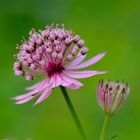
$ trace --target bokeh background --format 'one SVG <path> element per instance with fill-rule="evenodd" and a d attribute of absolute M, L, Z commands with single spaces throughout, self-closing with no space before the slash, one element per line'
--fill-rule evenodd
<path fill-rule="evenodd" d="M 125 105 L 111 120 L 109 127 L 108 140 L 114 135 L 118 135 L 117 140 L 140 140 L 140 61 L 140 2 L 137 0 L 119 0 L 115 1 L 111 0 L 44 0 L 0 0 L 0 140 L 60 140 L 82 140 L 69 111 L 59 88 L 55 89 L 52 95 L 44 102 L 32 108 L 33 101 L 27 103 L 22 105 L 15 105 L 13 101 L 10 98 L 25 92 L 24 88 L 35 83 L 35 81 L 27 82 L 24 78 L 15 76 L 13 70 L 13 54 L 18 53 L 15 48 L 16 44 L 21 42 L 22 36 L 28 39 L 28 33 L 32 27 L 36 29 L 42 29 L 47 25 L 53 23 L 65 24 L 66 28 L 71 29 L 82 37 L 86 41 L 86 45 L 90 50 L 88 54 L 88 58 L 103 51 L 107 51 L 107 55 L 99 62 L 89 69 L 108 70 L 110 71 L 107 75 L 97 76 L 88 79 L 80 80 L 84 83 L 84 87 L 76 91 L 72 91 L 68 90 L 69 94 L 86 133 L 88 140 L 98 140 L 101 127 L 103 120 L 103 114 L 97 103 L 96 96 L 96 86 L 99 79 L 107 79 L 124 81 L 128 82 L 131 88 L 131 92 L 128 101 Z"/>

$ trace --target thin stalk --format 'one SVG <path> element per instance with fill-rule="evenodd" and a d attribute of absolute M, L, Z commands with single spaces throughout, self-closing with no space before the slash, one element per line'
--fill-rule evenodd
<path fill-rule="evenodd" d="M 107 127 L 110 117 L 109 115 L 105 115 L 104 120 L 104 122 L 102 127 L 100 136 L 99 140 L 105 140 L 106 132 Z"/>
<path fill-rule="evenodd" d="M 68 95 L 67 91 L 66 91 L 65 87 L 61 86 L 60 87 L 60 88 L 64 97 L 69 109 L 76 124 L 78 129 L 79 129 L 79 131 L 81 134 L 84 140 L 86 140 L 85 134 L 82 127 L 77 115 L 75 111 L 69 96 Z"/>

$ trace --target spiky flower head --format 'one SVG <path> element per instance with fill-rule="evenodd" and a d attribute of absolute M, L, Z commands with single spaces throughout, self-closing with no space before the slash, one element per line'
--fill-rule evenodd
<path fill-rule="evenodd" d="M 97 94 L 98 102 L 101 107 L 107 115 L 112 116 L 125 102 L 126 101 L 129 94 L 129 88 L 128 84 L 121 82 L 117 82 L 119 81 L 115 82 L 106 81 L 100 80 L 102 81 L 99 81 L 97 88 Z"/>
<path fill-rule="evenodd" d="M 27 88 L 27 90 L 31 90 L 30 92 L 20 96 L 15 97 L 16 103 L 19 104 L 24 103 L 30 100 L 39 95 L 40 97 L 35 104 L 37 104 L 46 99 L 51 93 L 52 89 L 60 85 L 72 89 L 76 89 L 80 88 L 83 84 L 78 81 L 72 78 L 85 78 L 99 74 L 103 74 L 106 72 L 100 71 L 90 71 L 92 70 L 84 71 L 73 71 L 85 68 L 95 63 L 101 59 L 106 53 L 102 53 L 94 57 L 87 61 L 83 62 L 83 61 L 87 54 L 88 50 L 85 46 L 85 42 L 80 37 L 80 36 L 75 34 L 71 31 L 65 29 L 56 25 L 50 25 L 52 26 L 47 26 L 45 30 L 37 32 L 33 29 L 29 34 L 29 40 L 23 42 L 20 46 L 18 45 L 17 47 L 19 50 L 16 61 L 14 64 L 14 70 L 16 75 L 20 76 L 24 76 L 26 80 L 32 80 L 40 76 L 46 77 L 40 82 L 32 86 Z"/>

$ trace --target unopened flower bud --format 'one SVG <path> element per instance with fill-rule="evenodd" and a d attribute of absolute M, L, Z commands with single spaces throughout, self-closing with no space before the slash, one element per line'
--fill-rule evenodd
<path fill-rule="evenodd" d="M 115 82 L 103 81 L 99 81 L 97 89 L 97 93 L 98 101 L 99 104 L 106 114 L 110 116 L 114 114 L 125 102 L 126 101 L 129 94 L 129 86 L 127 84 L 119 82 Z"/>

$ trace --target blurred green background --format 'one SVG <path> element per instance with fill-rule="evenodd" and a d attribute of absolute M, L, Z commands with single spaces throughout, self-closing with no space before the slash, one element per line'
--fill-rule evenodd
<path fill-rule="evenodd" d="M 82 139 L 75 125 L 59 88 L 55 89 L 50 97 L 39 105 L 32 107 L 33 101 L 27 103 L 22 105 L 15 105 L 11 98 L 16 95 L 19 95 L 25 92 L 24 88 L 35 83 L 35 81 L 27 82 L 24 78 L 15 76 L 13 70 L 13 54 L 17 53 L 15 47 L 18 42 L 20 44 L 22 37 L 28 38 L 28 32 L 33 27 L 36 29 L 43 29 L 47 24 L 56 23 L 60 24 L 64 23 L 66 28 L 71 29 L 82 37 L 86 41 L 86 45 L 90 50 L 88 54 L 88 58 L 103 51 L 108 51 L 107 55 L 99 62 L 89 69 L 108 70 L 110 71 L 107 75 L 97 76 L 87 79 L 79 80 L 85 84 L 81 89 L 74 91 L 68 90 L 69 94 L 86 133 L 88 140 L 98 140 L 101 127 L 103 120 L 103 114 L 97 103 L 96 96 L 96 86 L 99 79 L 123 80 L 129 83 L 131 91 L 128 101 L 125 105 L 112 119 L 109 126 L 108 140 L 115 134 L 119 135 L 115 140 L 140 140 L 140 89 L 139 91 L 140 83 L 140 2 L 135 0 L 119 0 L 115 1 L 111 0 L 84 0 L 21 0 L 0 0 L 0 109 L 0 140 L 78 140 L 82 140 Z"/>

